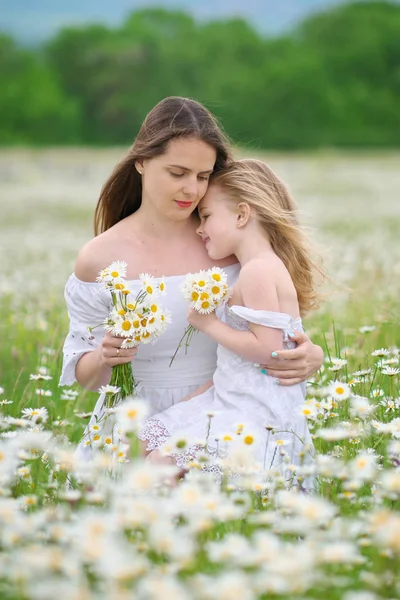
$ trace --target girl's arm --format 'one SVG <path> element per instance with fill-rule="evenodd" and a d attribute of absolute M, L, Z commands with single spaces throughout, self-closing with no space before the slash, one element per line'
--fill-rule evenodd
<path fill-rule="evenodd" d="M 210 315 L 200 315 L 194 310 L 190 310 L 188 317 L 190 324 L 203 332 L 224 347 L 248 361 L 262 364 L 270 360 L 272 352 L 281 349 L 283 345 L 282 330 L 249 323 L 250 331 L 238 331 L 219 321 L 214 312 Z M 262 310 L 280 312 L 279 304 L 276 286 L 273 274 L 269 272 L 266 261 L 253 261 L 243 267 L 239 277 L 237 289 L 243 300 L 243 304 L 248 308 L 252 308 L 256 310 Z"/>

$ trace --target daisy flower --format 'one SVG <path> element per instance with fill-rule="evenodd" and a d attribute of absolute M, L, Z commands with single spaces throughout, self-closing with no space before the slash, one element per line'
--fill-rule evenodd
<path fill-rule="evenodd" d="M 335 381 L 331 383 L 328 389 L 330 395 L 336 400 L 346 400 L 350 395 L 350 386 L 346 383 L 344 383 L 339 381 Z"/>
<path fill-rule="evenodd" d="M 382 349 L 373 350 L 375 351 L 371 352 L 371 356 L 384 357 L 390 355 L 390 350 L 385 348 L 380 348 Z"/>
<path fill-rule="evenodd" d="M 359 332 L 364 334 L 366 333 L 370 333 L 376 330 L 376 326 L 370 326 L 366 325 L 359 328 Z"/>
<path fill-rule="evenodd" d="M 42 408 L 31 409 L 33 408 L 26 408 L 22 410 L 22 417 L 30 419 L 36 423 L 41 422 L 45 423 L 48 419 L 48 410 L 44 407 L 40 407 Z"/>
<path fill-rule="evenodd" d="M 384 376 L 385 375 L 392 377 L 398 375 L 400 372 L 400 368 L 395 368 L 386 366 L 382 368 L 381 372 Z"/>
<path fill-rule="evenodd" d="M 116 412 L 117 424 L 122 434 L 125 434 L 129 432 L 136 432 L 148 414 L 148 404 L 139 398 L 137 397 L 132 397 L 124 400 L 122 404 L 118 406 Z"/>

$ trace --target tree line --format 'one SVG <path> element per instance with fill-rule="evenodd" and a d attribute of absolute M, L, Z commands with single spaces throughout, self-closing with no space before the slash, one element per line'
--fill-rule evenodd
<path fill-rule="evenodd" d="M 184 12 L 159 9 L 135 10 L 118 29 L 100 25 L 65 28 L 40 48 L 26 49 L 4 34 L 0 36 L 0 140 L 1 145 L 24 144 L 34 145 L 67 144 L 106 145 L 131 143 L 144 117 L 156 102 L 168 95 L 188 96 L 203 102 L 218 118 L 234 142 L 252 147 L 286 149 L 329 147 L 394 147 L 400 144 L 400 6 L 395 1 L 349 3 L 309 17 L 290 31 L 278 37 L 264 37 L 242 18 L 200 23 Z"/>

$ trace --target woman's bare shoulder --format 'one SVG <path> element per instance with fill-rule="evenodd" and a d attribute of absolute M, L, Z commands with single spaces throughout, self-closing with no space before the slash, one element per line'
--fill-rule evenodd
<path fill-rule="evenodd" d="M 100 271 L 106 267 L 114 260 L 112 257 L 115 251 L 115 234 L 109 230 L 93 238 L 83 246 L 78 255 L 75 265 L 75 274 L 78 279 L 87 282 L 95 282 Z"/>

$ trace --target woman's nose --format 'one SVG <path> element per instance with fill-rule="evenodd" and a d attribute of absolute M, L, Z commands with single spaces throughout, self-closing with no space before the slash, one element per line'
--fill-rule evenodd
<path fill-rule="evenodd" d="M 183 193 L 190 196 L 197 197 L 198 193 L 198 184 L 197 179 L 195 180 L 186 181 L 185 185 L 183 188 Z"/>

